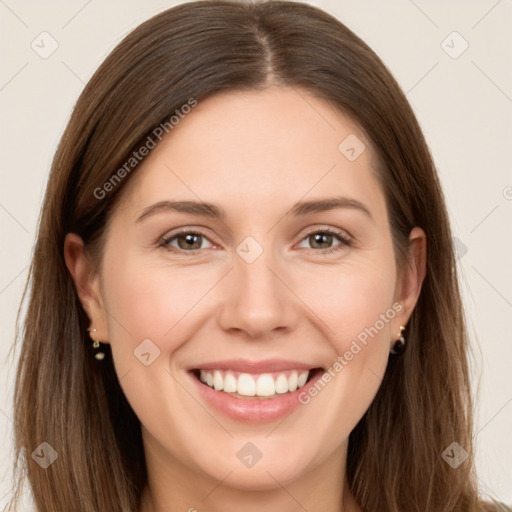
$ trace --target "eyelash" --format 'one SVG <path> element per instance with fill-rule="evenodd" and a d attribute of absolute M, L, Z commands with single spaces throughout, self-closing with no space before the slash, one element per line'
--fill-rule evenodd
<path fill-rule="evenodd" d="M 301 240 L 301 242 L 313 234 L 331 234 L 339 240 L 340 244 L 328 249 L 317 249 L 311 248 L 308 252 L 320 253 L 326 255 L 340 250 L 346 247 L 350 247 L 354 241 L 351 238 L 340 231 L 335 230 L 331 228 L 325 228 L 309 231 Z M 164 237 L 159 241 L 158 246 L 173 252 L 194 255 L 203 249 L 185 250 L 169 246 L 172 241 L 180 236 L 190 234 L 199 235 L 209 240 L 208 236 L 200 230 L 194 230 L 185 229 L 168 236 Z"/>

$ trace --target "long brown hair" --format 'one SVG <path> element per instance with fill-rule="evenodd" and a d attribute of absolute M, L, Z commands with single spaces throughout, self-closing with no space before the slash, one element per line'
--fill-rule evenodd
<path fill-rule="evenodd" d="M 472 446 L 472 416 L 466 332 L 449 221 L 436 170 L 418 123 L 402 91 L 376 54 L 341 22 L 316 7 L 292 1 L 245 2 L 216 0 L 185 3 L 167 10 L 140 25 L 114 49 L 87 84 L 74 109 L 55 156 L 48 183 L 24 299 L 28 306 L 20 336 L 22 344 L 15 389 L 15 469 L 19 482 L 12 503 L 20 496 L 26 472 L 37 511 L 114 512 L 137 512 L 147 479 L 140 424 L 119 385 L 108 346 L 105 359 L 99 362 L 91 356 L 91 342 L 86 332 L 88 322 L 63 258 L 64 237 L 69 231 L 80 235 L 91 252 L 101 255 L 104 228 L 136 166 L 99 197 L 98 189 L 110 180 L 163 121 L 193 99 L 198 102 L 217 91 L 262 89 L 273 83 L 313 93 L 356 121 L 374 144 L 379 162 L 378 174 L 385 194 L 397 263 L 404 266 L 410 230 L 417 225 L 425 231 L 428 240 L 427 275 L 407 329 L 408 349 L 402 357 L 390 362 L 382 384 L 371 406 L 350 435 L 347 473 L 350 487 L 358 503 L 366 512 L 475 512 L 485 509 L 478 497 Z M 30 455 L 45 441 L 59 454 L 55 462 L 44 470 Z M 468 453 L 468 458 L 454 470 L 441 455 L 455 441 Z"/>

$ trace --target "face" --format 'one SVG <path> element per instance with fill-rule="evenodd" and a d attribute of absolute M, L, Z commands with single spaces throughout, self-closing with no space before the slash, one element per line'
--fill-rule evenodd
<path fill-rule="evenodd" d="M 390 348 L 409 316 L 419 293 L 417 275 L 411 270 L 398 287 L 398 276 L 384 195 L 376 178 L 374 150 L 358 126 L 320 100 L 290 88 L 269 88 L 262 92 L 233 92 L 218 94 L 200 102 L 145 159 L 123 191 L 123 201 L 114 213 L 107 231 L 100 271 L 87 281 L 91 295 L 81 296 L 98 338 L 110 342 L 115 366 L 123 391 L 142 424 L 146 457 L 172 473 L 191 474 L 218 482 L 229 476 L 230 486 L 246 490 L 276 487 L 269 473 L 284 486 L 322 467 L 337 471 L 346 453 L 348 435 L 372 403 L 386 368 Z M 195 202 L 213 205 L 209 208 L 189 208 Z"/>

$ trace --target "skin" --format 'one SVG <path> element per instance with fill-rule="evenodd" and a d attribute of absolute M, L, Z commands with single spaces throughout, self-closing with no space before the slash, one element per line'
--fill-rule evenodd
<path fill-rule="evenodd" d="M 255 511 L 288 512 L 303 510 L 360 511 L 345 483 L 348 436 L 374 399 L 387 365 L 390 349 L 417 302 L 425 272 L 426 235 L 417 227 L 410 234 L 410 264 L 399 275 L 394 255 L 384 195 L 375 176 L 375 156 L 370 142 L 357 125 L 321 100 L 290 88 L 270 87 L 262 91 L 220 93 L 200 102 L 145 159 L 123 190 L 123 199 L 110 220 L 99 268 L 93 264 L 77 234 L 67 234 L 64 255 L 97 339 L 110 343 L 121 386 L 143 426 L 143 439 L 150 483 L 143 496 L 143 512 L 206 510 L 213 512 Z M 227 358 L 280 358 L 297 360 L 328 368 L 349 349 L 353 340 L 397 302 L 402 308 L 315 398 L 280 421 L 252 425 L 229 419 L 207 405 L 187 378 L 184 367 Z M 145 208 L 165 199 L 212 202 L 227 211 L 224 220 L 167 210 L 136 221 Z M 298 201 L 324 198 L 341 195 L 363 202 L 372 217 L 355 208 L 343 208 L 295 217 L 284 213 Z M 195 255 L 175 238 L 171 244 L 178 253 L 158 245 L 162 237 L 184 227 L 203 231 L 206 236 L 197 238 Z M 354 133 L 367 147 L 355 161 L 349 161 L 338 149 L 341 140 Z M 235 249 L 249 235 L 263 247 L 263 253 L 251 264 L 239 256 Z M 148 337 L 161 352 L 149 367 L 134 357 L 134 349 Z M 264 455 L 256 465 L 247 469 L 235 455 L 247 442 L 253 442 Z M 335 237 L 316 243 L 311 235 L 329 227 L 353 238 L 350 247 Z"/>

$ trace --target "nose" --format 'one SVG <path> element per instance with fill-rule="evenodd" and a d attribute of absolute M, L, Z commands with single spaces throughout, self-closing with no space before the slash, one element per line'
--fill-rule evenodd
<path fill-rule="evenodd" d="M 228 275 L 224 287 L 225 299 L 222 304 L 219 319 L 221 327 L 226 331 L 239 332 L 245 333 L 246 337 L 259 339 L 270 337 L 276 334 L 282 335 L 295 327 L 300 316 L 298 299 L 289 286 L 286 272 L 276 258 L 272 258 L 271 250 L 266 250 L 253 262 L 249 263 L 235 253 L 233 270 Z"/>

